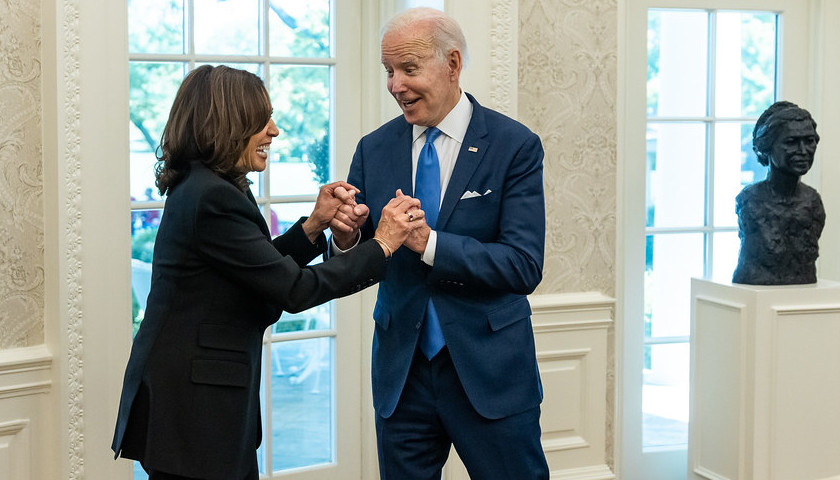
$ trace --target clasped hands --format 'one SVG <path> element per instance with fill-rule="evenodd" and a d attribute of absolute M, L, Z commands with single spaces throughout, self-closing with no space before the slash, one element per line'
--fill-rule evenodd
<path fill-rule="evenodd" d="M 356 204 L 355 195 L 359 190 L 347 182 L 339 181 L 321 187 L 312 213 L 304 224 L 304 230 L 312 242 L 325 228 L 330 228 L 335 242 L 338 248 L 345 250 L 353 246 L 358 238 L 359 230 L 369 217 L 369 209 L 365 204 Z M 422 254 L 425 250 L 431 228 L 425 223 L 425 214 L 418 199 L 405 195 L 398 188 L 394 197 L 384 206 L 374 237 L 381 245 L 386 255 L 390 255 L 403 245 L 415 252 Z"/>

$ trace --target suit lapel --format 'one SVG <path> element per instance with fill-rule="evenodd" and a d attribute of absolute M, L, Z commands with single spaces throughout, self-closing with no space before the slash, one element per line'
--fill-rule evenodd
<path fill-rule="evenodd" d="M 384 166 L 385 168 L 381 174 L 391 178 L 396 187 L 389 194 L 392 198 L 395 193 L 396 189 L 401 189 L 405 195 L 414 196 L 412 177 L 413 177 L 412 166 L 412 154 L 413 126 L 404 121 L 404 127 L 398 139 L 394 144 L 394 150 L 389 157 L 391 162 Z"/>
<path fill-rule="evenodd" d="M 455 206 L 464 192 L 469 181 L 481 162 L 487 150 L 489 143 L 485 121 L 484 110 L 473 97 L 467 94 L 473 105 L 472 116 L 444 196 L 437 223 L 437 228 L 444 228 Z"/>
<path fill-rule="evenodd" d="M 249 187 L 245 192 L 247 197 L 256 209 L 257 215 L 262 221 L 256 221 L 260 228 L 263 234 L 271 241 L 271 233 L 263 217 L 258 204 Z"/>

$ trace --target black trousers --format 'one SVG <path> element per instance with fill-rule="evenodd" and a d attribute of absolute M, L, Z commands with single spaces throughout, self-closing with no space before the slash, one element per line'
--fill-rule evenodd
<path fill-rule="evenodd" d="M 146 470 L 149 475 L 149 480 L 203 480 L 195 477 L 181 476 L 155 470 Z M 255 462 L 254 467 L 250 473 L 241 480 L 259 480 L 259 470 Z"/>
<path fill-rule="evenodd" d="M 149 480 L 198 480 L 191 477 L 186 477 L 178 475 L 175 475 L 163 472 L 153 470 L 148 472 L 149 474 Z"/>

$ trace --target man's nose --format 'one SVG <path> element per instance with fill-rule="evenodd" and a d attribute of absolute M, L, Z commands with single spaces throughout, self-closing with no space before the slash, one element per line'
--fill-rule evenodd
<path fill-rule="evenodd" d="M 405 90 L 403 79 L 403 75 L 398 72 L 394 72 L 389 80 L 389 90 L 392 92 L 397 92 Z"/>

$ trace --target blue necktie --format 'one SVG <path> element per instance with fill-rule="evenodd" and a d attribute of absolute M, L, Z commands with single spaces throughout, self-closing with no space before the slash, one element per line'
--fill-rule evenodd
<path fill-rule="evenodd" d="M 415 197 L 421 201 L 421 207 L 424 211 L 426 223 L 434 230 L 439 212 L 441 194 L 440 181 L 440 168 L 437 153 L 433 143 L 435 139 L 441 134 L 440 130 L 434 127 L 429 127 L 425 132 L 425 142 L 419 156 L 415 181 Z M 443 335 L 435 308 L 430 298 L 427 305 L 423 327 L 420 338 L 420 349 L 428 359 L 432 358 L 441 350 L 445 343 Z"/>

